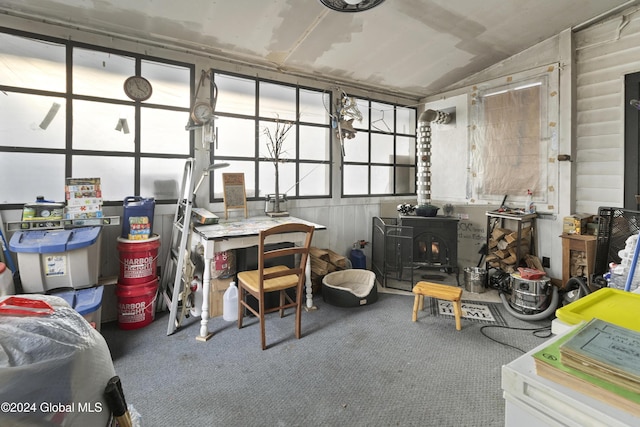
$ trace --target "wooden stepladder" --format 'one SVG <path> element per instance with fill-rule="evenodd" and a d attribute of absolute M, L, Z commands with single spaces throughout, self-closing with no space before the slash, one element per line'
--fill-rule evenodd
<path fill-rule="evenodd" d="M 191 290 L 190 285 L 193 278 L 194 265 L 191 259 L 191 245 L 192 223 L 191 219 L 193 204 L 194 181 L 193 176 L 195 159 L 189 158 L 186 162 L 175 214 L 173 219 L 170 246 L 166 256 L 161 283 L 161 290 L 164 302 L 169 309 L 170 314 L 168 324 L 167 335 L 171 335 L 181 324 L 189 310 L 191 305 L 190 298 Z"/>

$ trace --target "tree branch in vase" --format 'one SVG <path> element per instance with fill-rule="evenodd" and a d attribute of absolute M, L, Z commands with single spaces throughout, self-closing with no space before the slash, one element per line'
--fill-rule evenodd
<path fill-rule="evenodd" d="M 280 210 L 279 176 L 279 163 L 286 161 L 281 157 L 284 152 L 283 149 L 284 143 L 289 132 L 293 126 L 295 122 L 283 121 L 276 119 L 275 124 L 275 129 L 273 133 L 269 127 L 265 127 L 263 132 L 268 139 L 266 144 L 269 154 L 269 159 L 273 162 L 275 170 L 275 189 L 274 212 L 279 214 Z"/>

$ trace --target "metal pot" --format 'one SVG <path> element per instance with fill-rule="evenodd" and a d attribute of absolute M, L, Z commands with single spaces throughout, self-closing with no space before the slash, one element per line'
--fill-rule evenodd
<path fill-rule="evenodd" d="M 415 211 L 417 216 L 427 217 L 431 217 L 436 216 L 439 209 L 438 207 L 427 205 L 423 206 L 418 206 Z"/>

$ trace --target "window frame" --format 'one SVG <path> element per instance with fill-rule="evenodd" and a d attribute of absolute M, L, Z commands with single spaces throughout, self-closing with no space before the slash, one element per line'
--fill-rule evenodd
<path fill-rule="evenodd" d="M 143 109 L 154 109 L 184 113 L 186 122 L 193 103 L 193 93 L 195 85 L 195 64 L 183 62 L 76 41 L 58 38 L 4 27 L 0 27 L 0 33 L 58 45 L 64 48 L 64 59 L 65 87 L 63 92 L 25 87 L 4 85 L 0 83 L 0 91 L 14 93 L 62 98 L 65 102 L 64 148 L 28 147 L 17 147 L 6 145 L 0 145 L 0 153 L 16 153 L 55 154 L 64 156 L 64 176 L 69 177 L 73 176 L 73 159 L 78 156 L 107 157 L 133 159 L 134 168 L 133 195 L 139 196 L 142 178 L 141 173 L 141 162 L 145 159 L 186 159 L 194 156 L 194 144 L 195 138 L 193 130 L 188 132 L 188 153 L 183 154 L 142 151 L 140 115 Z M 73 93 L 74 49 L 81 49 L 100 52 L 104 54 L 124 56 L 135 59 L 135 75 L 141 75 L 142 63 L 146 61 L 166 65 L 182 67 L 189 73 L 189 106 L 180 106 L 152 103 L 147 101 L 139 102 L 131 100 L 88 95 L 81 95 Z M 112 105 L 129 106 L 134 107 L 135 123 L 129 124 L 134 140 L 134 147 L 132 151 L 108 151 L 90 150 L 73 147 L 74 138 L 73 131 L 73 101 L 86 101 Z M 24 205 L 20 203 L 0 203 L 0 210 L 19 209 Z M 105 206 L 116 206 L 122 204 L 122 200 L 106 200 L 102 201 Z M 157 203 L 175 204 L 176 198 L 171 199 L 156 199 Z M 64 193 L 64 182 L 60 182 L 60 193 Z M 182 174 L 182 167 L 176 172 Z"/>
<path fill-rule="evenodd" d="M 486 183 L 482 169 L 488 160 L 482 157 L 480 147 L 485 141 L 485 123 L 483 111 L 483 98 L 488 95 L 493 95 L 539 85 L 539 114 L 534 122 L 539 126 L 538 161 L 538 171 L 536 176 L 514 194 L 509 193 L 509 199 L 516 202 L 524 202 L 527 197 L 527 190 L 531 190 L 536 208 L 539 212 L 553 211 L 558 203 L 558 195 L 556 189 L 558 185 L 557 161 L 550 159 L 556 159 L 558 154 L 559 92 L 559 64 L 550 65 L 514 74 L 504 78 L 495 79 L 475 86 L 470 95 L 469 158 L 469 173 L 467 177 L 467 184 L 470 191 L 469 197 L 475 203 L 493 203 L 501 201 L 505 194 L 489 194 L 483 190 Z M 509 138 L 517 140 L 521 135 L 502 132 L 500 140 Z M 522 114 L 522 121 L 532 122 L 530 115 Z M 519 174 L 515 167 L 508 173 Z M 516 116 L 511 114 L 512 119 Z"/>
<path fill-rule="evenodd" d="M 265 199 L 266 194 L 261 194 L 264 187 L 264 182 L 261 188 L 260 171 L 261 165 L 271 163 L 270 159 L 260 152 L 263 128 L 262 123 L 275 123 L 279 118 L 260 114 L 260 84 L 262 83 L 295 89 L 295 120 L 282 119 L 294 123 L 290 133 L 290 137 L 295 137 L 295 158 L 288 158 L 284 164 L 293 163 L 295 168 L 295 185 L 290 189 L 284 188 L 280 179 L 280 195 L 286 194 L 287 199 L 324 199 L 332 197 L 333 177 L 333 130 L 331 126 L 331 110 L 333 93 L 329 90 L 321 88 L 283 82 L 271 79 L 231 72 L 218 69 L 212 69 L 212 74 L 215 82 L 217 75 L 251 81 L 254 86 L 254 110 L 253 114 L 231 112 L 216 110 L 215 115 L 218 119 L 225 118 L 249 120 L 253 122 L 253 142 L 254 156 L 245 156 L 218 154 L 215 147 L 210 150 L 210 164 L 236 161 L 253 162 L 253 181 L 249 184 L 254 186 L 254 192 L 251 196 L 247 190 L 247 201 L 260 201 Z M 329 132 L 326 142 L 328 150 L 328 159 L 322 160 L 300 159 L 300 139 L 301 127 L 311 127 L 325 129 Z M 327 123 L 317 123 L 301 120 L 300 107 L 300 90 L 315 92 L 328 97 L 328 103 L 325 107 L 328 119 Z M 307 175 L 303 175 L 300 170 L 302 165 L 325 165 L 328 169 L 327 194 L 300 195 L 300 185 Z M 223 201 L 220 175 L 228 169 L 221 169 L 216 171 L 209 176 L 209 202 L 214 203 Z M 221 194 L 216 198 L 216 193 Z M 218 136 L 216 131 L 216 141 Z"/>
<path fill-rule="evenodd" d="M 367 122 L 360 124 L 354 120 L 352 125 L 356 131 L 356 138 L 359 131 L 367 132 L 368 155 L 366 161 L 349 161 L 342 157 L 341 162 L 341 198 L 371 197 L 410 196 L 416 196 L 416 174 L 417 168 L 415 147 L 417 138 L 416 131 L 418 115 L 416 107 L 369 98 L 354 97 L 359 104 L 367 103 L 367 111 L 363 116 Z M 345 194 L 345 166 L 367 166 L 367 192 L 362 194 Z M 393 139 L 393 153 L 394 159 L 392 163 L 372 162 L 372 150 L 374 138 L 386 135 L 391 135 Z M 391 167 L 393 174 L 393 191 L 388 193 L 372 193 L 372 179 L 374 175 L 373 170 L 378 167 Z M 393 128 L 386 131 L 373 125 L 380 120 L 372 120 L 372 104 L 381 104 L 393 107 Z M 398 132 L 397 108 L 403 108 L 413 110 L 413 133 L 406 133 Z M 397 150 L 400 138 L 407 138 L 413 141 L 413 161 L 409 163 L 401 163 L 398 158 L 399 154 Z M 402 192 L 398 191 L 398 172 L 404 170 L 411 172 L 413 181 L 409 183 L 409 190 L 413 185 L 413 191 Z"/>

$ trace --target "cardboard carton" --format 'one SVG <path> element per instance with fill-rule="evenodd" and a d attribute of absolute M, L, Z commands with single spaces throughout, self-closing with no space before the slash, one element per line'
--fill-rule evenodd
<path fill-rule="evenodd" d="M 563 234 L 585 234 L 587 229 L 587 223 L 592 222 L 593 220 L 593 215 L 584 213 L 577 213 L 563 218 Z"/>

